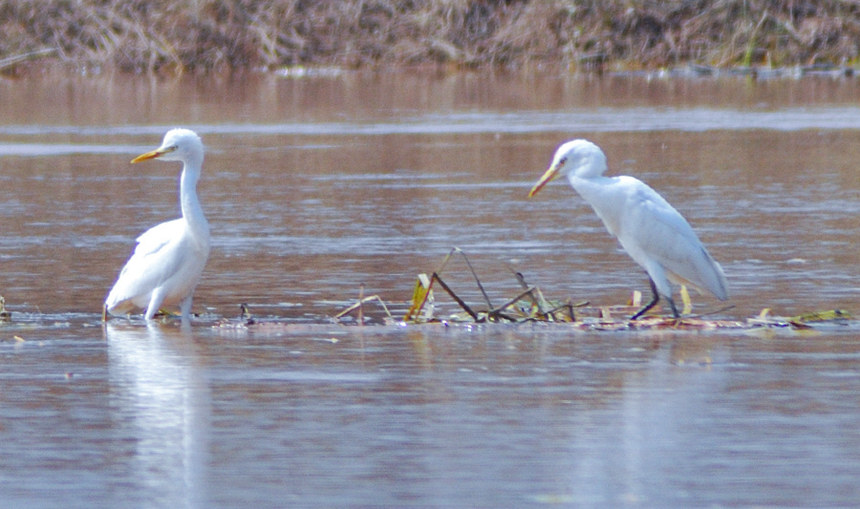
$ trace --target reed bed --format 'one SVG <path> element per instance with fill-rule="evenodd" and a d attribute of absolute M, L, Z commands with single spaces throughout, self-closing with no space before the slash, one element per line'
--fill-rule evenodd
<path fill-rule="evenodd" d="M 0 66 L 17 67 L 31 54 L 41 62 L 58 60 L 75 66 L 139 72 L 154 71 L 214 71 L 228 69 L 274 69 L 293 66 L 333 66 L 345 68 L 439 64 L 459 67 L 520 66 L 549 63 L 575 69 L 651 69 L 693 64 L 716 67 L 821 65 L 852 66 L 857 62 L 860 39 L 860 2 L 853 0 L 687 0 L 683 1 L 633 0 L 234 0 L 160 1 L 136 0 L 0 0 Z"/>

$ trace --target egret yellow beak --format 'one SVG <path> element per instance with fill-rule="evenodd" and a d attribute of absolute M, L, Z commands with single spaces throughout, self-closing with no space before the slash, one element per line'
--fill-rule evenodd
<path fill-rule="evenodd" d="M 558 178 L 562 174 L 558 171 L 561 167 L 561 164 L 554 164 L 549 168 L 532 188 L 529 193 L 528 197 L 531 198 L 547 184 L 552 181 Z"/>
<path fill-rule="evenodd" d="M 140 155 L 131 160 L 132 164 L 151 159 L 156 158 L 168 153 L 175 151 L 177 147 L 173 146 L 173 147 L 164 148 L 160 148 Z"/>

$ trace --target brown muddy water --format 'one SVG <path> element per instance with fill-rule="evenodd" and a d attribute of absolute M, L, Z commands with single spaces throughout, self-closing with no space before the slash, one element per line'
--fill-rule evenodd
<path fill-rule="evenodd" d="M 857 321 L 825 324 L 804 333 L 782 329 L 709 332 L 580 332 L 563 325 L 382 325 L 382 310 L 369 304 L 370 326 L 336 325 L 330 318 L 355 300 L 362 284 L 402 316 L 417 273 L 433 271 L 454 245 L 465 250 L 492 299 L 502 302 L 520 291 L 508 267 L 518 270 L 549 297 L 619 305 L 648 282 L 581 199 L 562 181 L 527 200 L 526 196 L 560 142 L 586 136 L 606 150 L 612 174 L 632 174 L 651 184 L 687 217 L 728 275 L 733 306 L 714 317 L 744 320 L 769 307 L 778 316 L 838 307 L 859 314 L 860 156 L 860 81 L 819 77 L 774 81 L 614 76 L 579 78 L 550 75 L 378 73 L 166 79 L 119 76 L 46 76 L 0 82 L 0 286 L 13 320 L 0 325 L 0 505 L 7 507 L 300 507 L 409 506 L 437 507 L 791 505 L 846 506 L 860 499 L 860 326 Z M 100 305 L 141 231 L 178 214 L 176 163 L 127 164 L 133 156 L 157 146 L 166 128 L 188 126 L 201 134 L 208 149 L 199 192 L 213 232 L 213 252 L 195 298 L 193 325 L 115 319 L 102 328 Z M 448 283 L 475 305 L 482 300 L 461 260 L 446 268 Z M 243 330 L 236 319 L 244 302 L 264 325 Z M 693 295 L 697 313 L 721 309 L 722 302 Z M 439 314 L 458 312 L 456 304 L 437 294 Z"/>

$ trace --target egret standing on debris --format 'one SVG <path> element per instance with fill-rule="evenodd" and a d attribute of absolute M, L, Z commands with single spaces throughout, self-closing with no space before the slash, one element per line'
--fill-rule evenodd
<path fill-rule="evenodd" d="M 173 129 L 167 132 L 160 147 L 135 158 L 131 163 L 157 158 L 167 161 L 179 161 L 184 164 L 180 179 L 180 202 L 182 217 L 153 227 L 137 238 L 137 245 L 133 254 L 124 267 L 105 301 L 105 313 L 124 314 L 136 308 L 145 308 L 145 319 L 150 320 L 162 306 L 179 306 L 183 320 L 189 320 L 193 294 L 208 258 L 210 247 L 210 236 L 209 227 L 196 193 L 196 186 L 200 175 L 203 158 L 203 145 L 197 134 L 188 129 Z"/>
<path fill-rule="evenodd" d="M 727 284 L 722 268 L 709 254 L 683 216 L 653 189 L 636 178 L 628 176 L 608 177 L 603 175 L 607 168 L 606 157 L 599 147 L 588 141 L 579 139 L 562 144 L 557 150 L 549 168 L 531 190 L 528 197 L 534 196 L 545 184 L 565 175 L 570 184 L 603 221 L 608 231 L 618 239 L 625 250 L 648 274 L 653 297 L 651 301 L 631 317 L 635 320 L 657 304 L 661 296 L 668 301 L 675 317 L 679 315 L 673 300 L 670 282 L 691 286 L 701 292 L 708 290 L 720 300 L 728 299 Z"/>

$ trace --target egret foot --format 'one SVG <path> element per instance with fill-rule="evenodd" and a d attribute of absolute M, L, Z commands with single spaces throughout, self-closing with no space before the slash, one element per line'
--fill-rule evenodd
<path fill-rule="evenodd" d="M 659 301 L 660 297 L 653 279 L 649 277 L 649 281 L 652 293 L 652 297 L 651 301 L 638 311 L 631 317 L 631 320 L 636 320 L 656 305 Z M 669 304 L 672 310 L 674 318 L 678 319 L 680 316 L 673 300 L 671 297 L 665 297 Z"/>

